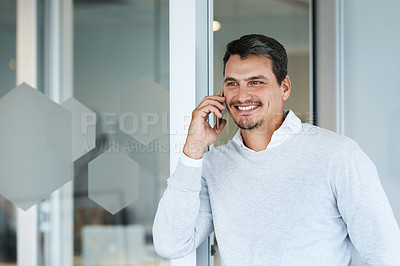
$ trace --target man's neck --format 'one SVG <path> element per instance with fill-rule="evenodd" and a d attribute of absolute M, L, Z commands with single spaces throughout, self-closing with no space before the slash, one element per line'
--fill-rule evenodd
<path fill-rule="evenodd" d="M 261 127 L 256 129 L 250 130 L 245 130 L 241 129 L 241 137 L 242 135 L 244 145 L 250 149 L 257 151 L 261 151 L 266 149 L 271 140 L 273 133 L 280 127 L 284 120 L 283 111 L 282 115 L 277 117 L 275 116 L 273 121 L 265 121 L 265 124 Z"/>

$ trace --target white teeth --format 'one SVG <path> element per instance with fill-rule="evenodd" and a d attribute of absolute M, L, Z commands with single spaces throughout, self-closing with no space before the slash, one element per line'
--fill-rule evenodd
<path fill-rule="evenodd" d="M 250 110 L 255 108 L 258 106 L 248 106 L 244 107 L 238 106 L 237 108 L 240 110 Z"/>

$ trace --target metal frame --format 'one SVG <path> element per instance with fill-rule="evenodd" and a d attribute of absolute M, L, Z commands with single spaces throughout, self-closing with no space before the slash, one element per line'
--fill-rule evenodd
<path fill-rule="evenodd" d="M 214 75 L 213 70 L 213 64 L 214 60 L 213 53 L 213 0 L 209 0 L 205 1 L 196 1 L 196 15 L 197 13 L 196 22 L 196 63 L 195 61 L 196 69 L 196 107 L 206 95 L 214 95 L 214 88 L 213 79 Z M 213 256 L 211 254 L 211 247 L 214 242 L 214 233 L 212 233 L 198 248 L 196 252 L 196 265 L 202 266 L 206 265 L 213 266 L 214 264 Z M 209 123 L 214 126 L 214 115 L 209 115 Z M 213 145 L 209 147 L 212 149 Z"/>
<path fill-rule="evenodd" d="M 341 28 L 343 24 L 340 12 L 342 4 L 339 3 L 343 0 L 336 0 L 332 1 L 317 1 L 315 8 L 315 32 L 315 63 L 316 99 L 316 111 L 318 114 L 318 125 L 330 130 L 339 132 L 343 131 L 343 127 L 342 122 L 337 122 L 343 115 L 343 107 L 341 102 L 343 102 L 343 73 L 342 65 L 343 56 L 341 52 L 342 38 L 341 39 L 342 32 Z"/>
<path fill-rule="evenodd" d="M 310 51 L 309 56 L 310 54 L 309 67 L 310 92 L 309 99 L 310 104 L 309 113 L 310 111 L 309 120 L 315 126 L 318 122 L 317 109 L 316 94 L 317 96 L 316 87 L 316 81 L 315 68 L 316 64 L 315 62 L 316 46 L 315 42 L 316 32 L 315 27 L 316 29 L 316 20 L 315 16 L 316 12 L 316 0 L 310 0 L 309 11 L 309 35 Z"/>
<path fill-rule="evenodd" d="M 345 104 L 344 99 L 345 96 L 344 87 L 344 35 L 343 11 L 343 0 L 336 0 L 335 16 L 336 18 L 336 29 L 335 33 L 336 47 L 335 56 L 336 54 L 336 88 L 336 132 L 343 135 L 345 130 L 344 125 L 344 106 Z"/>
<path fill-rule="evenodd" d="M 44 45 L 42 68 L 45 70 L 42 76 L 42 82 L 44 86 L 44 90 L 51 100 L 60 103 L 73 96 L 73 0 L 62 0 L 55 1 L 45 0 L 41 2 L 45 12 L 41 15 L 44 16 L 44 37 L 43 47 Z M 49 231 L 45 232 L 44 253 L 44 264 L 47 265 L 73 266 L 73 180 L 51 194 L 49 196 L 46 203 L 48 204 L 48 213 L 47 217 L 49 225 Z"/>
<path fill-rule="evenodd" d="M 208 95 L 214 95 L 214 35 L 213 28 L 214 12 L 213 8 L 214 2 L 213 0 L 207 0 L 207 21 L 203 24 L 207 26 L 206 34 L 208 42 L 206 46 L 207 47 L 208 61 L 207 67 L 206 71 L 208 72 L 207 82 L 208 81 Z M 213 251 L 214 245 L 214 232 L 208 238 L 207 243 L 202 244 L 206 247 L 206 254 L 201 253 L 202 258 L 207 258 L 207 266 L 214 266 L 214 255 Z M 211 116 L 210 123 L 211 125 L 215 125 L 214 116 Z M 206 265 L 204 264 L 199 264 L 199 260 L 197 265 Z"/>

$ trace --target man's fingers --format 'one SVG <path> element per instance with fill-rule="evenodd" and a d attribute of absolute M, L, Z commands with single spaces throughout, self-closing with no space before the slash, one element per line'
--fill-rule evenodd
<path fill-rule="evenodd" d="M 217 95 L 213 95 L 215 96 L 208 96 L 204 97 L 200 104 L 199 105 L 207 101 L 211 100 L 220 102 L 224 102 L 225 101 L 225 97 Z"/>
<path fill-rule="evenodd" d="M 224 110 L 226 107 L 220 102 L 215 100 L 211 100 L 209 99 L 205 101 L 204 101 L 199 104 L 197 108 L 200 109 L 206 106 L 211 105 L 216 107 L 220 110 Z"/>
<path fill-rule="evenodd" d="M 214 113 L 217 117 L 221 118 L 222 116 L 222 115 L 219 109 L 213 105 L 208 105 L 203 107 L 198 110 L 200 113 L 201 117 L 206 118 L 207 118 L 210 113 Z"/>

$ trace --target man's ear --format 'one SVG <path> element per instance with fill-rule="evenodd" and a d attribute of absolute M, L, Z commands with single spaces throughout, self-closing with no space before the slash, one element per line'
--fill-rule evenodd
<path fill-rule="evenodd" d="M 285 78 L 282 82 L 281 87 L 282 93 L 282 97 L 281 97 L 283 101 L 286 101 L 289 97 L 291 90 L 291 83 L 290 79 L 288 75 L 287 74 Z"/>

